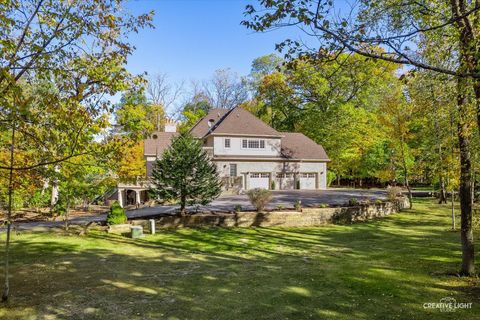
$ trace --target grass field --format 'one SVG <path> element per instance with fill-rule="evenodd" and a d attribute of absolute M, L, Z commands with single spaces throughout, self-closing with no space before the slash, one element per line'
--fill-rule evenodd
<path fill-rule="evenodd" d="M 379 220 L 347 226 L 334 225 L 316 228 L 186 229 L 164 232 L 138 240 L 96 232 L 84 236 L 22 233 L 13 236 L 11 298 L 8 306 L 0 305 L 0 319 L 280 319 L 480 319 L 480 279 L 458 278 L 450 274 L 458 269 L 460 258 L 459 233 L 450 231 L 449 210 L 426 200 L 417 200 L 414 209 Z M 448 313 L 435 309 L 423 309 L 423 303 L 436 302 L 445 297 L 453 297 L 458 302 L 473 302 L 473 308 L 468 310 L 461 309 Z"/>

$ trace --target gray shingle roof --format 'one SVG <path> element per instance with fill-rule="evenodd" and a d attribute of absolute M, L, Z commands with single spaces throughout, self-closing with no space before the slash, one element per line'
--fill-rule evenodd
<path fill-rule="evenodd" d="M 281 141 L 281 153 L 282 157 L 287 158 L 293 159 L 312 160 L 324 160 L 328 161 L 329 159 L 323 147 L 301 133 L 297 133 L 283 132 L 284 136 Z"/>
<path fill-rule="evenodd" d="M 230 110 L 226 109 L 213 109 L 192 128 L 190 132 L 196 137 L 203 137 L 209 134 L 221 134 L 265 136 L 282 136 L 279 132 L 272 128 L 243 108 L 238 107 Z M 208 125 L 209 121 L 212 121 L 212 127 Z"/>
<path fill-rule="evenodd" d="M 160 156 L 170 145 L 173 137 L 179 133 L 176 132 L 154 132 L 152 136 L 144 141 L 144 156 Z"/>
<path fill-rule="evenodd" d="M 230 110 L 226 109 L 212 109 L 207 115 L 197 122 L 190 132 L 194 137 L 201 138 L 209 134 L 257 136 L 272 136 L 281 137 L 281 157 L 285 159 L 300 160 L 317 160 L 330 161 L 323 147 L 301 133 L 279 132 L 269 126 L 249 112 L 241 108 L 235 108 Z M 152 136 L 156 135 L 157 139 L 151 138 L 145 140 L 144 149 L 145 156 L 159 156 L 170 146 L 172 138 L 179 133 L 171 132 L 156 132 Z M 208 125 L 209 120 L 213 120 L 211 126 Z"/>
<path fill-rule="evenodd" d="M 194 125 L 190 131 L 190 132 L 194 137 L 201 138 L 205 136 L 209 131 L 211 128 L 208 124 L 209 120 L 213 120 L 213 125 L 214 125 L 218 124 L 221 119 L 222 121 L 223 117 L 231 110 L 225 109 L 212 109 L 208 114 L 201 119 Z"/>

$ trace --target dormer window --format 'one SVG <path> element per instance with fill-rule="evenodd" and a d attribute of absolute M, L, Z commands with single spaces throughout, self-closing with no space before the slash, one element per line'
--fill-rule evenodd
<path fill-rule="evenodd" d="M 247 149 L 265 149 L 265 140 L 261 139 L 243 139 L 242 142 L 242 148 Z"/>

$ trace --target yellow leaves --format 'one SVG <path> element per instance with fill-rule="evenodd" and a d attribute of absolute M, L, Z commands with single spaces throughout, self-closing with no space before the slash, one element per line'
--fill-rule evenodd
<path fill-rule="evenodd" d="M 119 166 L 117 173 L 120 179 L 124 179 L 126 180 L 134 178 L 138 176 L 142 177 L 146 175 L 146 166 L 143 154 L 143 146 L 144 148 L 143 141 L 133 146 L 126 146 L 123 148 Z"/>

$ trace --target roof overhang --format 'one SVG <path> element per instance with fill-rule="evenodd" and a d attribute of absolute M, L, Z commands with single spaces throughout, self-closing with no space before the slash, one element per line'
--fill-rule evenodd
<path fill-rule="evenodd" d="M 219 136 L 227 137 L 231 136 L 238 137 L 249 137 L 268 138 L 282 138 L 286 136 L 282 135 L 275 135 L 257 134 L 239 134 L 221 133 L 211 133 L 207 135 L 204 138 L 208 136 Z"/>

